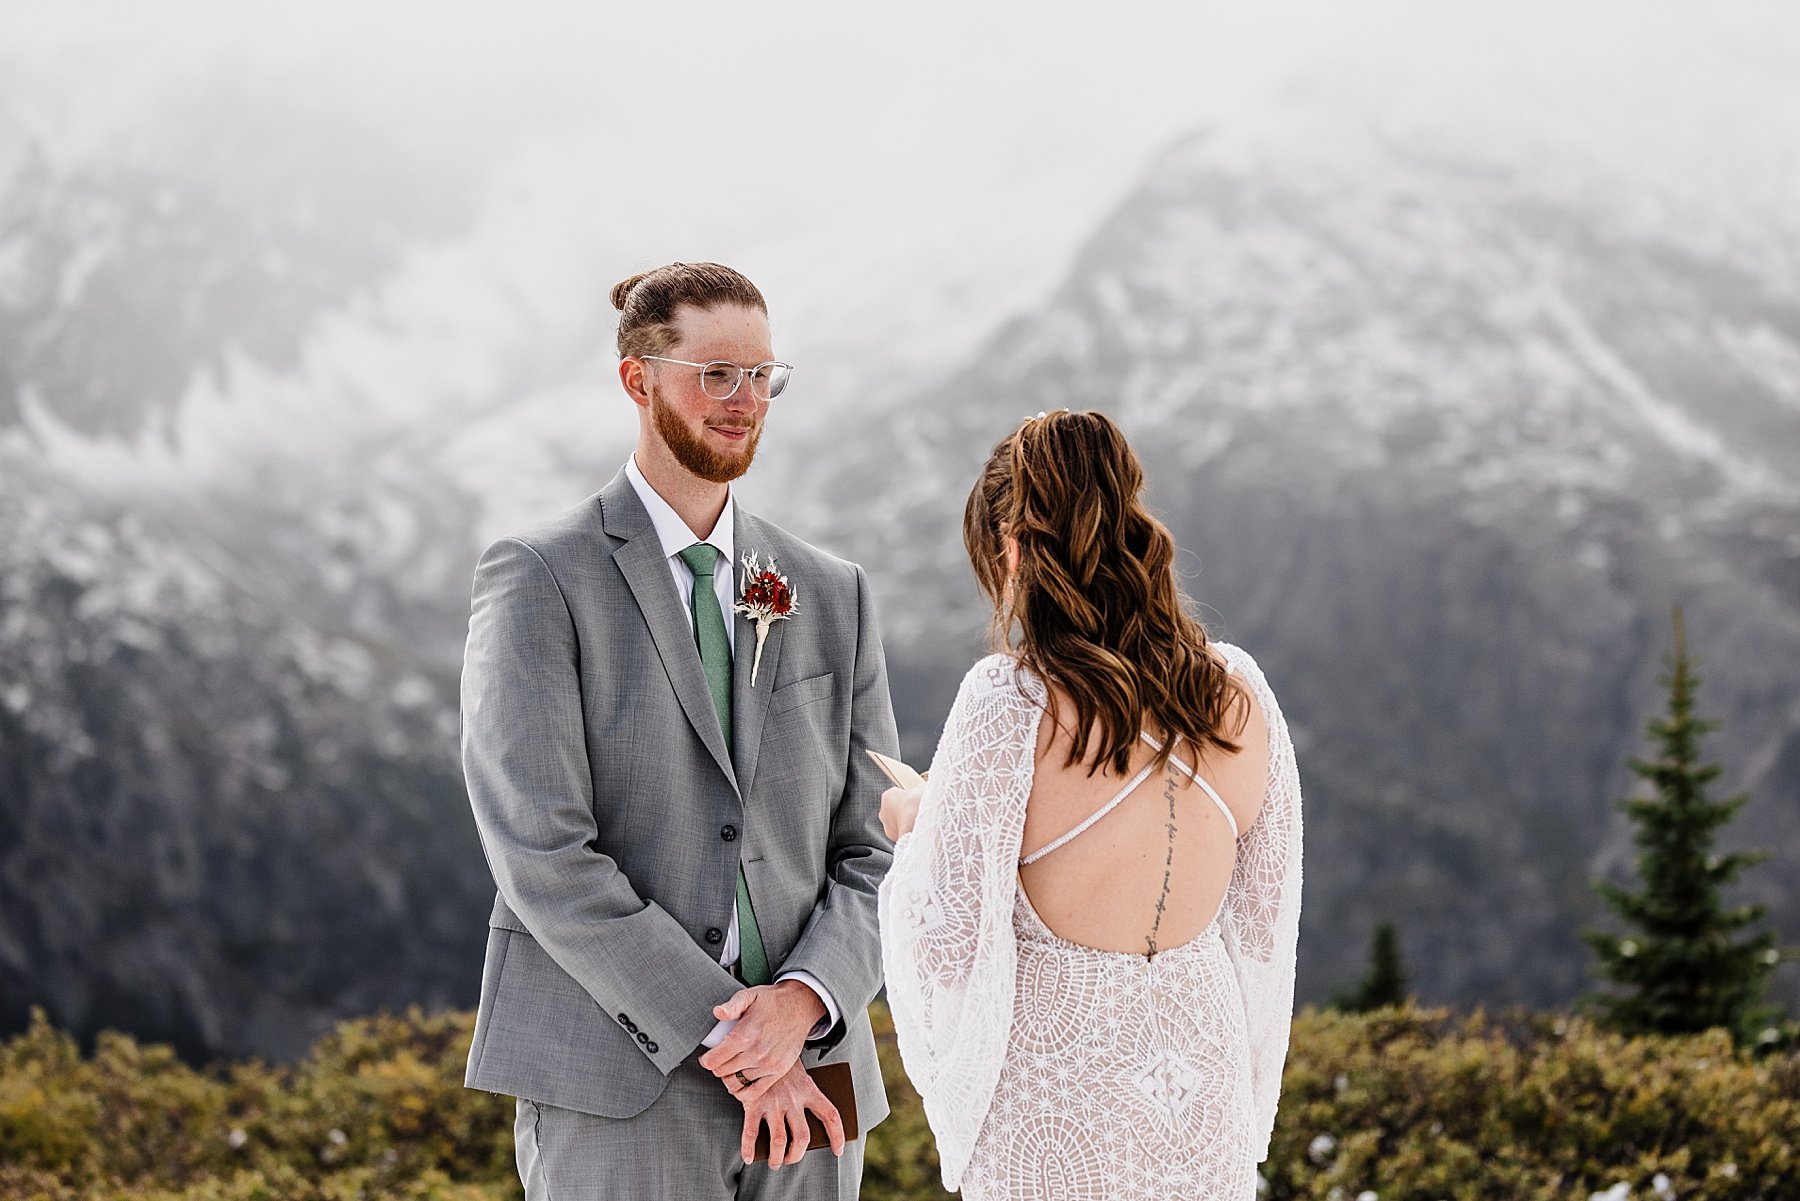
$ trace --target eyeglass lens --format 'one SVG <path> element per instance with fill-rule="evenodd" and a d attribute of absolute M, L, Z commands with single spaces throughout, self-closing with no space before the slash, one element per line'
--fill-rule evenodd
<path fill-rule="evenodd" d="M 752 394 L 759 399 L 771 399 L 781 394 L 789 379 L 791 368 L 782 364 L 763 364 L 753 370 L 747 371 L 735 364 L 721 361 L 707 363 L 700 371 L 702 390 L 713 399 L 726 399 L 735 393 L 743 376 L 749 374 Z"/>

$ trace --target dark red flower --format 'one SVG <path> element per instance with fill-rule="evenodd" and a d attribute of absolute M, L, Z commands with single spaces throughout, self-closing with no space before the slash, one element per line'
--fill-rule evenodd
<path fill-rule="evenodd" d="M 752 570 L 745 580 L 739 603 L 758 623 L 759 641 L 766 622 L 772 618 L 786 618 L 797 611 L 793 590 L 774 567 L 763 568 L 755 565 L 755 556 L 746 559 L 746 566 Z"/>

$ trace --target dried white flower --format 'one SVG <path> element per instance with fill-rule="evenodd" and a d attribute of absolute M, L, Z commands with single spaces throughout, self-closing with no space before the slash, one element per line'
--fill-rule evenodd
<path fill-rule="evenodd" d="M 1309 1159 L 1316 1164 L 1322 1164 L 1334 1154 L 1337 1144 L 1336 1139 L 1332 1135 L 1322 1133 L 1314 1138 L 1308 1145 L 1307 1154 Z"/>

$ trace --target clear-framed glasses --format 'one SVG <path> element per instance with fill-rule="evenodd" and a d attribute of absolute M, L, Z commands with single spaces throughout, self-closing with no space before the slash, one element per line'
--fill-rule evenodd
<path fill-rule="evenodd" d="M 641 359 L 661 361 L 697 368 L 699 372 L 701 389 L 709 398 L 726 400 L 732 397 L 747 375 L 754 398 L 769 401 L 783 392 L 793 372 L 792 365 L 777 361 L 769 361 L 750 368 L 722 360 L 700 363 L 653 355 L 638 355 Z"/>

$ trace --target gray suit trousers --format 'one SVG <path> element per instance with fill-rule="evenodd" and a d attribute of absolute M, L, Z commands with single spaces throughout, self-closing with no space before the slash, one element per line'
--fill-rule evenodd
<path fill-rule="evenodd" d="M 670 1073 L 666 1090 L 645 1111 L 631 1118 L 606 1118 L 523 1099 L 518 1100 L 515 1133 L 517 1162 L 527 1201 L 712 1201 L 738 1197 L 747 1201 L 856 1201 L 863 1168 L 864 1139 L 847 1142 L 840 1158 L 826 1148 L 809 1151 L 801 1162 L 770 1171 L 766 1161 L 745 1166 L 740 1155 L 743 1109 L 711 1074 L 689 1060 Z"/>

